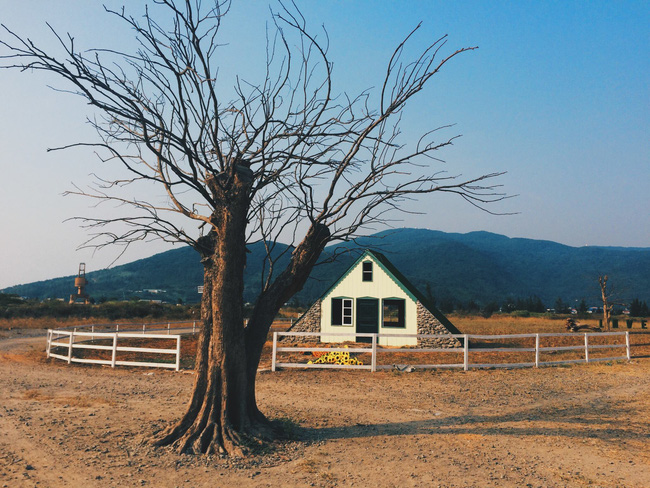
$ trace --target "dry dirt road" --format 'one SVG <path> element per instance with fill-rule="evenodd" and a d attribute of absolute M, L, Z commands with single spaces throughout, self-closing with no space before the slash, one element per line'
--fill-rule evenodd
<path fill-rule="evenodd" d="M 259 404 L 273 418 L 285 419 L 294 439 L 275 447 L 273 452 L 243 460 L 178 455 L 163 449 L 154 449 L 145 441 L 152 433 L 180 415 L 188 396 L 193 374 L 136 369 L 74 366 L 44 360 L 44 338 L 15 337 L 15 333 L 0 335 L 0 487 L 195 487 L 210 486 L 273 487 L 285 486 L 478 487 L 650 487 L 650 359 L 540 369 L 419 372 L 408 373 L 386 372 L 287 371 L 259 374 Z"/>

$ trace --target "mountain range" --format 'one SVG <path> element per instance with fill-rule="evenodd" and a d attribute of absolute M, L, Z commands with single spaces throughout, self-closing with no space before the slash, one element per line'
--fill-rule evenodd
<path fill-rule="evenodd" d="M 503 303 L 509 299 L 537 296 L 550 308 L 559 297 L 567 304 L 576 304 L 584 299 L 588 305 L 598 305 L 600 294 L 598 276 L 607 274 L 616 300 L 628 302 L 635 298 L 650 302 L 650 248 L 597 247 L 573 247 L 549 241 L 509 237 L 481 231 L 461 234 L 422 229 L 405 228 L 385 231 L 350 242 L 327 247 L 304 288 L 294 299 L 298 304 L 307 305 L 321 295 L 367 247 L 383 253 L 422 292 L 438 300 L 451 300 L 462 303 L 472 300 L 480 304 L 491 302 Z M 88 293 L 96 300 L 137 298 L 190 303 L 199 301 L 197 286 L 202 284 L 202 267 L 197 253 L 188 246 L 112 268 L 87 273 Z M 3 292 L 31 298 L 68 298 L 74 291 L 74 275 L 6 288 Z M 260 288 L 264 250 L 262 243 L 249 245 L 245 281 L 245 301 L 253 302 Z M 279 270 L 289 261 L 290 249 L 280 259 L 276 266 Z M 277 253 L 287 249 L 287 245 L 277 244 Z M 329 262 L 336 253 L 337 260 Z"/>

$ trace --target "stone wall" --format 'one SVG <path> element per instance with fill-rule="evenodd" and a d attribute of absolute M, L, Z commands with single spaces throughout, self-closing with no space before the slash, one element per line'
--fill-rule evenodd
<path fill-rule="evenodd" d="M 288 331 L 295 332 L 320 332 L 321 310 L 321 301 L 317 300 L 291 327 Z M 285 343 L 290 342 L 315 343 L 321 342 L 318 336 L 297 337 L 295 336 L 285 336 L 280 341 Z"/>
<path fill-rule="evenodd" d="M 418 346 L 425 347 L 447 348 L 458 347 L 462 346 L 461 342 L 456 338 L 452 337 L 451 333 L 440 322 L 427 308 L 418 301 L 417 306 L 417 334 L 433 334 L 450 336 L 447 338 L 418 338 Z"/>
<path fill-rule="evenodd" d="M 440 347 L 445 348 L 462 347 L 461 341 L 451 336 L 451 334 L 431 312 L 419 302 L 417 304 L 417 334 L 445 335 L 449 338 L 418 338 L 418 346 L 423 347 Z M 320 332 L 321 310 L 321 301 L 318 300 L 297 320 L 289 330 L 292 332 Z M 303 337 L 285 336 L 280 341 L 284 343 L 316 343 L 320 342 L 319 337 L 315 336 L 311 337 Z"/>

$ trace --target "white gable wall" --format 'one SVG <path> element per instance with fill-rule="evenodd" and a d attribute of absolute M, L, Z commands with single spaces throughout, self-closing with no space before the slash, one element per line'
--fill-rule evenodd
<path fill-rule="evenodd" d="M 371 255 L 367 255 L 343 279 L 321 299 L 321 332 L 354 333 L 356 329 L 356 298 L 375 298 L 379 300 L 379 334 L 417 334 L 417 303 L 384 271 L 379 263 Z M 405 299 L 405 328 L 389 327 L 383 327 L 382 318 L 382 299 L 391 298 Z M 332 298 L 353 298 L 352 325 L 344 326 L 332 326 Z M 417 345 L 417 338 L 379 338 L 379 344 L 393 346 Z M 362 262 L 373 261 L 373 280 L 369 282 L 362 281 Z M 324 336 L 320 339 L 324 342 L 336 342 L 353 341 L 354 337 Z"/>

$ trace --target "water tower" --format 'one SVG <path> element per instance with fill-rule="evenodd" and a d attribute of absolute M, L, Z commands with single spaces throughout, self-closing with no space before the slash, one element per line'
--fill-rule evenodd
<path fill-rule="evenodd" d="M 86 304 L 90 303 L 90 296 L 86 293 L 85 288 L 88 283 L 87 279 L 85 277 L 85 263 L 80 263 L 78 275 L 75 279 L 75 286 L 77 289 L 77 293 L 71 294 L 69 302 L 70 304 L 77 303 L 82 303 Z"/>

